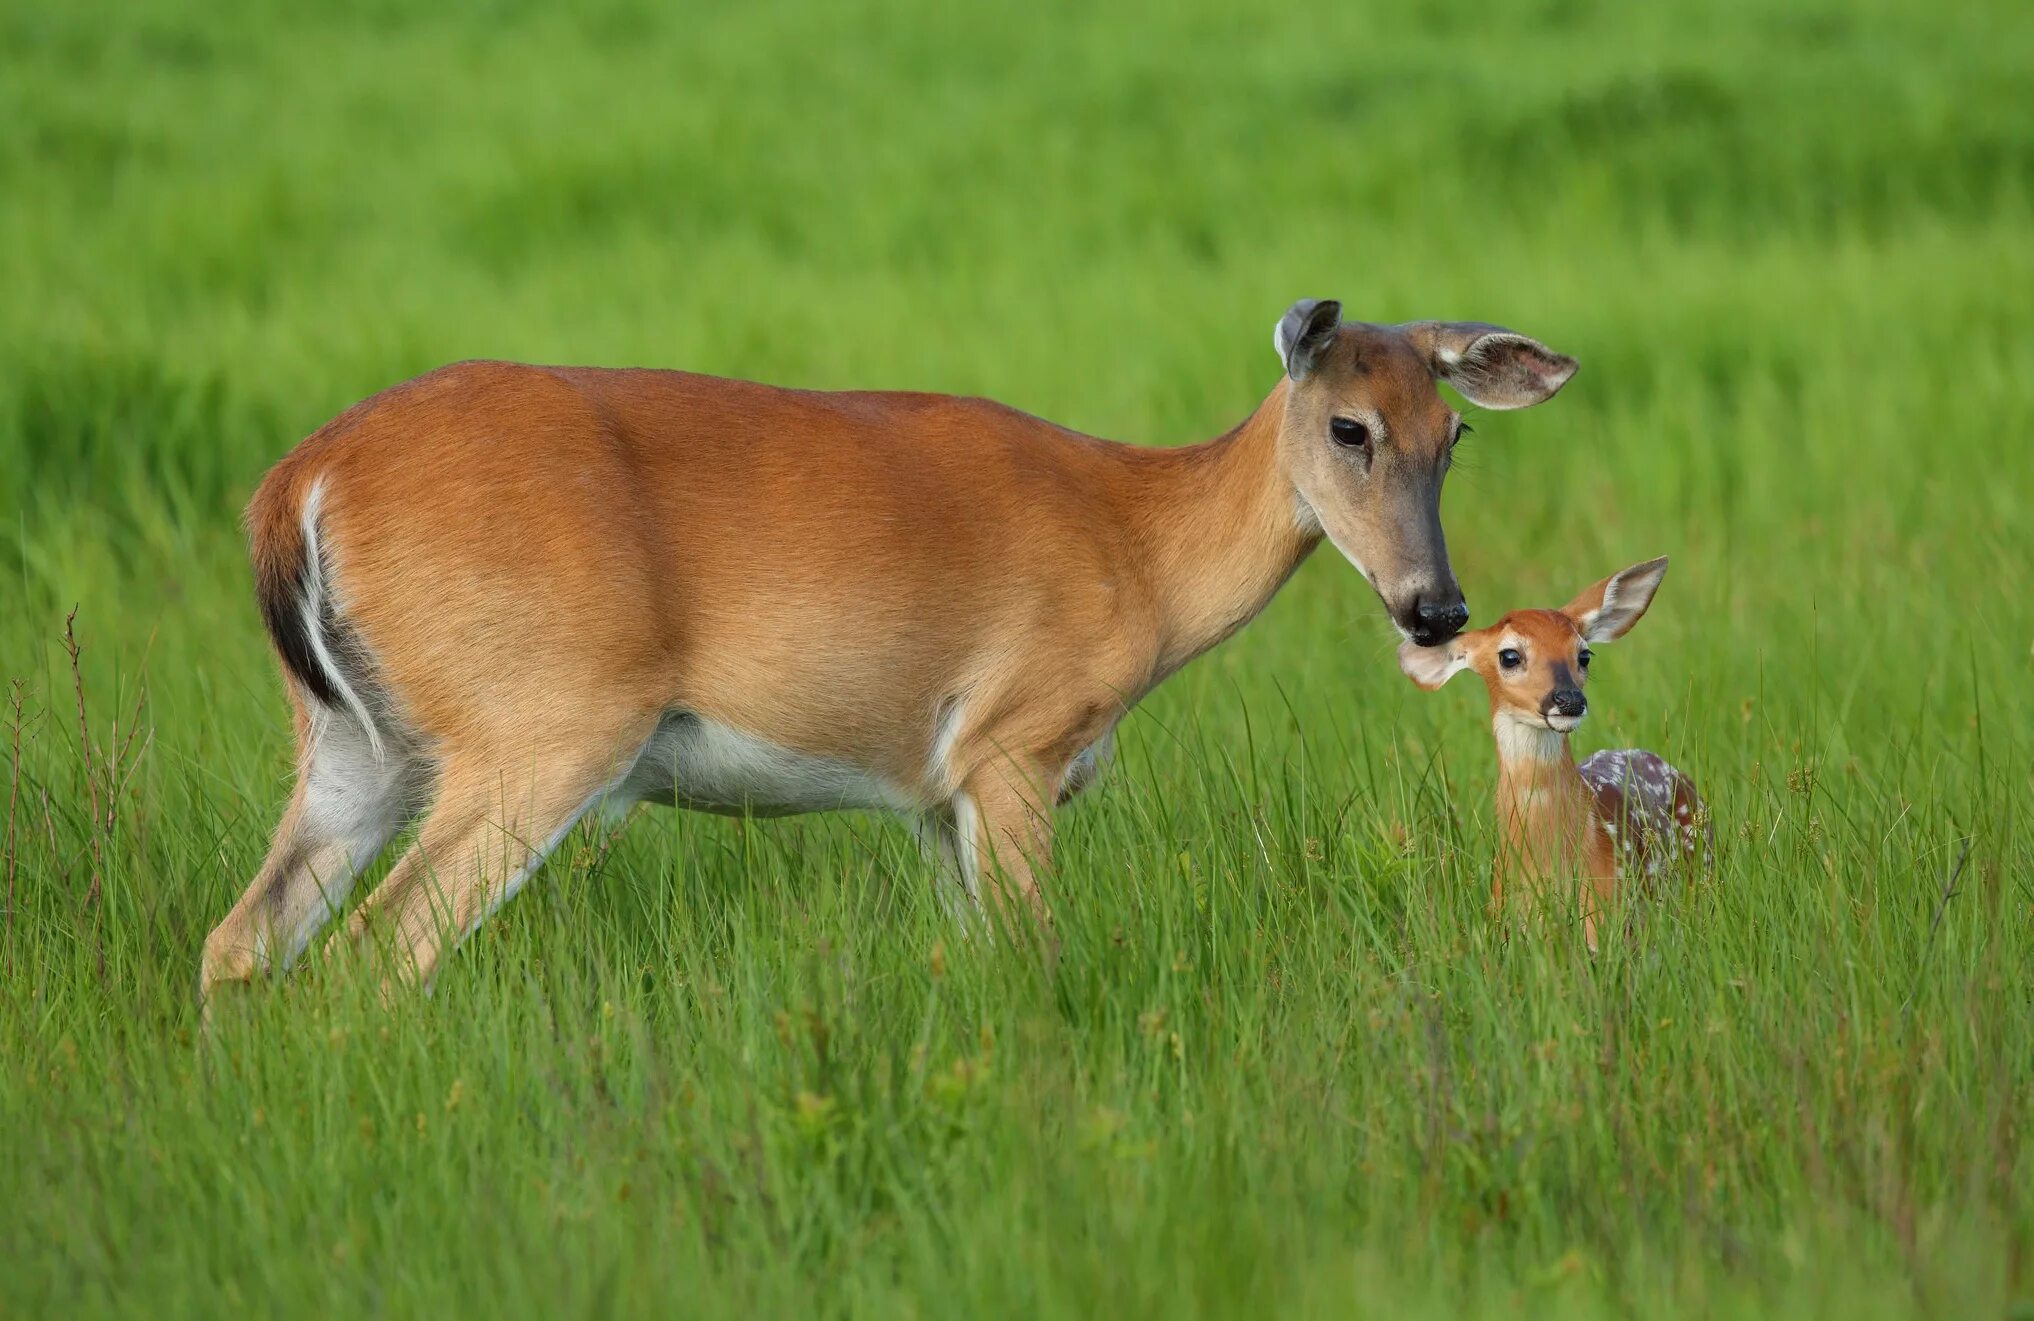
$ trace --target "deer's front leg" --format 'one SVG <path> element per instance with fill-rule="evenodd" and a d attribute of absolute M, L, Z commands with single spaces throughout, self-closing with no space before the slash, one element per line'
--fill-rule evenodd
<path fill-rule="evenodd" d="M 999 755 L 969 776 L 952 803 L 958 855 L 971 896 L 992 919 L 1018 929 L 1027 923 L 1046 935 L 1052 928 L 1051 912 L 1038 882 L 1051 863 L 1052 807 L 1062 768 L 1049 768 L 1029 759 L 1020 761 Z"/>

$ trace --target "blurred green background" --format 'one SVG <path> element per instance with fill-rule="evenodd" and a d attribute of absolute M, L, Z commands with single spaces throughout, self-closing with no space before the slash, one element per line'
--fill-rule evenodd
<path fill-rule="evenodd" d="M 29 1316 L 62 1310 L 561 1312 L 1699 1314 L 1775 1309 L 1989 1316 L 2032 1299 L 2029 752 L 2034 381 L 2034 9 L 2012 3 L 1524 3 L 1502 7 L 787 3 L 738 5 L 0 4 L 0 662 L 11 689 L 0 1107 L 0 1293 Z M 1478 692 L 1417 693 L 1397 674 L 1382 612 L 1332 552 L 1315 557 L 1262 619 L 1139 709 L 1114 778 L 1069 815 L 1061 861 L 1062 962 L 1044 976 L 944 925 L 906 831 L 869 816 L 748 824 L 653 812 L 610 848 L 585 836 L 451 964 L 435 997 L 390 1011 L 315 970 L 201 1038 L 191 996 L 199 943 L 258 863 L 290 770 L 286 714 L 249 591 L 237 513 L 267 465 L 346 404 L 439 363 L 470 357 L 682 367 L 796 385 L 979 392 L 1101 436 L 1171 444 L 1227 429 L 1276 382 L 1270 326 L 1295 297 L 1340 297 L 1351 317 L 1491 319 L 1578 356 L 1583 373 L 1546 408 L 1480 419 L 1444 503 L 1455 564 L 1477 616 L 1545 604 L 1642 557 L 1674 557 L 1658 606 L 1601 667 L 1580 749 L 1640 742 L 1695 772 L 1716 805 L 1725 848 L 1715 886 L 1663 900 L 1640 934 L 1592 962 L 1565 931 L 1505 941 L 1483 915 L 1493 772 Z"/>

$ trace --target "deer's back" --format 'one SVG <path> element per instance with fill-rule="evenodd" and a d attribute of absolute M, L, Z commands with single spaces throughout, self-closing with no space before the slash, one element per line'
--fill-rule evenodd
<path fill-rule="evenodd" d="M 1578 769 L 1596 798 L 1599 818 L 1615 848 L 1623 871 L 1652 878 L 1672 866 L 1686 864 L 1705 854 L 1714 840 L 1708 812 L 1692 780 L 1656 754 L 1640 749 L 1601 750 L 1580 762 Z"/>

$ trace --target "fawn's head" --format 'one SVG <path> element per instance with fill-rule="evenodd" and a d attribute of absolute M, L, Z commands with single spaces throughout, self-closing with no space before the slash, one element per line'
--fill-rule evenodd
<path fill-rule="evenodd" d="M 1565 734 L 1579 726 L 1587 709 L 1583 688 L 1587 678 L 1591 644 L 1607 643 L 1625 635 L 1645 614 L 1663 578 L 1669 561 L 1663 557 L 1632 566 L 1586 589 L 1561 610 L 1516 610 L 1493 624 L 1436 646 L 1403 645 L 1398 653 L 1403 672 L 1422 688 L 1434 691 L 1462 670 L 1473 670 L 1483 679 L 1490 698 L 1493 721 L 1508 720 Z"/>
<path fill-rule="evenodd" d="M 1401 632 L 1422 646 L 1453 638 L 1469 616 L 1450 566 L 1438 510 L 1442 483 L 1465 425 L 1436 389 L 1443 379 L 1476 406 L 1499 410 L 1526 407 L 1551 397 L 1576 371 L 1576 362 L 1521 334 L 1483 323 L 1420 322 L 1394 326 L 1341 323 L 1339 302 L 1304 299 L 1293 306 L 1277 326 L 1274 341 L 1290 379 L 1280 437 L 1281 463 L 1295 490 L 1296 511 L 1303 524 L 1326 535 L 1372 584 Z"/>

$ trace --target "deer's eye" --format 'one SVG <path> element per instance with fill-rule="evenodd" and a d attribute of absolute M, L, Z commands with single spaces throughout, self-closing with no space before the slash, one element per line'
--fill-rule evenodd
<path fill-rule="evenodd" d="M 1337 444 L 1365 451 L 1370 447 L 1371 439 L 1369 429 L 1363 423 L 1351 418 L 1337 417 L 1332 420 L 1330 426 L 1331 433 Z"/>
<path fill-rule="evenodd" d="M 1499 653 L 1499 662 L 1504 669 L 1515 670 L 1524 664 L 1523 654 L 1518 650 L 1513 648 L 1504 648 Z"/>
<path fill-rule="evenodd" d="M 1592 653 L 1585 648 L 1578 654 L 1578 663 L 1581 668 L 1586 671 L 1592 659 Z"/>

